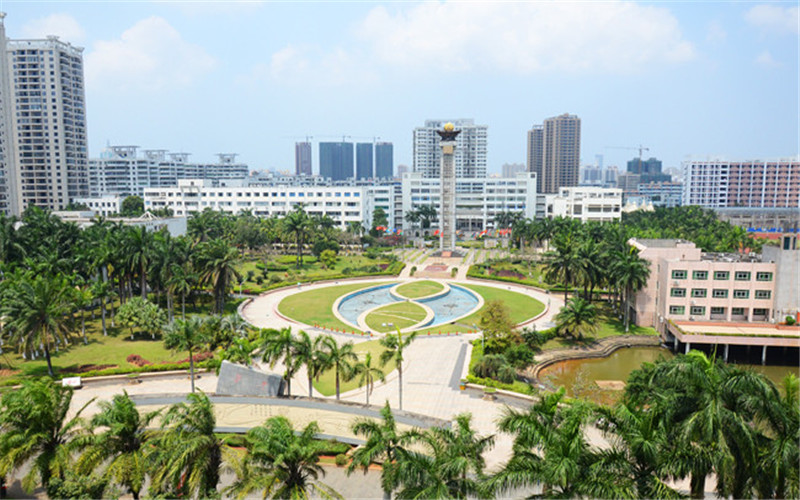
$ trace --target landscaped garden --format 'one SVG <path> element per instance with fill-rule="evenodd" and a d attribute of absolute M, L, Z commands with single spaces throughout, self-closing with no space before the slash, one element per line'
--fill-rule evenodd
<path fill-rule="evenodd" d="M 427 313 L 424 308 L 417 304 L 412 302 L 396 302 L 382 307 L 369 313 L 365 319 L 366 324 L 371 330 L 382 333 L 389 332 L 393 332 L 397 329 L 403 330 L 416 324 L 425 319 Z"/>

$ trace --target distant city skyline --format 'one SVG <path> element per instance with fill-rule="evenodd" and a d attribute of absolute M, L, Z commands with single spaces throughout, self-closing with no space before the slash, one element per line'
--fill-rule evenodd
<path fill-rule="evenodd" d="M 770 159 L 798 156 L 798 115 L 798 7 L 796 2 L 750 3 L 637 3 L 633 2 L 475 3 L 440 2 L 428 3 L 149 3 L 5 2 L 7 37 L 14 39 L 42 38 L 50 34 L 85 49 L 88 156 L 97 157 L 107 143 L 173 145 L 206 158 L 220 151 L 237 151 L 252 168 L 294 171 L 294 144 L 311 135 L 317 143 L 348 135 L 356 143 L 374 137 L 394 143 L 394 163 L 412 165 L 412 132 L 423 120 L 443 116 L 466 116 L 488 126 L 487 172 L 498 173 L 504 163 L 525 163 L 527 131 L 544 118 L 567 112 L 582 117 L 581 164 L 593 164 L 595 155 L 603 155 L 605 165 L 624 168 L 631 152 L 615 148 L 643 145 L 669 169 L 678 167 L 685 158 Z M 430 22 L 443 27 L 431 33 Z M 759 78 L 742 78 L 741 74 L 757 74 Z"/>

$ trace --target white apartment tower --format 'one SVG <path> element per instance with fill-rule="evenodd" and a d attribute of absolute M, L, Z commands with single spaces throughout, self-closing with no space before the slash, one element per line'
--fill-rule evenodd
<path fill-rule="evenodd" d="M 16 184 L 16 170 L 14 161 L 12 133 L 13 100 L 11 98 L 10 79 L 6 77 L 7 71 L 3 69 L 0 73 L 0 213 L 12 213 L 17 206 L 16 199 L 14 198 L 15 192 L 11 187 Z M 4 21 L 5 13 L 0 12 L 0 69 L 8 67 Z"/>
<path fill-rule="evenodd" d="M 440 178 L 441 156 L 442 152 L 439 146 L 439 137 L 436 132 L 449 122 L 454 124 L 455 128 L 461 131 L 456 140 L 454 160 L 456 178 L 481 178 L 486 176 L 487 170 L 487 147 L 488 125 L 476 125 L 472 119 L 455 119 L 453 120 L 426 120 L 424 126 L 415 128 L 413 134 L 413 172 L 421 173 L 424 178 Z"/>
<path fill-rule="evenodd" d="M 6 191 L 4 211 L 18 215 L 30 204 L 58 211 L 74 198 L 88 196 L 87 141 L 82 49 L 61 41 L 56 37 L 33 40 L 6 40 L 2 32 L 5 45 L 3 52 L 4 71 L 0 74 L 0 92 L 2 101 L 3 127 L 11 127 L 3 133 L 3 177 Z"/>

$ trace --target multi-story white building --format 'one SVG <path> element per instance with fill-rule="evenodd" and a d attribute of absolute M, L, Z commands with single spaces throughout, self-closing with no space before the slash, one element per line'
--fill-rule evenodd
<path fill-rule="evenodd" d="M 294 187 L 276 186 L 214 186 L 211 180 L 186 179 L 177 181 L 177 186 L 169 187 L 145 188 L 144 193 L 145 210 L 170 208 L 175 216 L 185 216 L 202 211 L 207 208 L 233 214 L 249 209 L 254 215 L 263 217 L 283 216 L 292 211 L 296 205 L 302 204 L 309 215 L 329 216 L 344 230 L 351 221 L 363 223 L 366 219 L 365 209 L 367 189 L 363 187 L 331 186 L 298 186 Z"/>
<path fill-rule="evenodd" d="M 536 175 L 530 172 L 522 172 L 511 178 L 456 178 L 456 231 L 479 231 L 494 227 L 494 217 L 501 212 L 520 212 L 527 218 L 534 218 L 536 214 Z M 418 172 L 404 174 L 402 181 L 402 214 L 426 205 L 433 205 L 439 213 L 441 206 L 441 179 L 427 178 Z M 403 219 L 404 229 L 411 230 L 411 224 Z"/>
<path fill-rule="evenodd" d="M 723 160 L 701 161 L 687 161 L 682 163 L 683 175 L 683 203 L 687 205 L 696 205 L 709 208 L 740 207 L 765 208 L 800 207 L 800 159 L 783 159 L 772 161 L 727 161 Z"/>
<path fill-rule="evenodd" d="M 214 163 L 197 163 L 188 161 L 189 153 L 169 153 L 165 150 L 145 150 L 139 155 L 137 146 L 111 146 L 102 152 L 99 158 L 89 159 L 89 188 L 91 196 L 96 197 L 111 194 L 142 196 L 144 189 L 149 187 L 176 186 L 179 179 L 205 179 L 214 181 L 238 179 L 245 179 L 250 171 L 246 164 L 236 162 L 236 154 L 218 154 L 218 161 Z"/>
<path fill-rule="evenodd" d="M 120 214 L 122 209 L 123 196 L 115 194 L 110 195 L 105 195 L 98 197 L 93 197 L 77 198 L 73 201 L 77 204 L 85 205 L 93 214 L 108 217 Z"/>
<path fill-rule="evenodd" d="M 70 203 L 75 197 L 88 196 L 87 156 L 87 140 L 82 49 L 61 41 L 56 37 L 33 40 L 5 40 L 4 31 L 2 37 L 5 44 L 0 77 L 0 94 L 2 118 L 0 122 L 3 146 L 2 158 L 4 192 L 0 193 L 2 210 L 17 215 L 28 206 L 33 205 L 57 210 Z"/>
<path fill-rule="evenodd" d="M 622 208 L 622 190 L 617 188 L 606 188 L 583 186 L 579 187 L 560 187 L 558 194 L 550 195 L 540 195 L 544 200 L 545 207 L 540 217 L 564 217 L 578 219 L 584 222 L 592 221 L 599 222 L 610 222 L 620 219 Z"/>
<path fill-rule="evenodd" d="M 439 178 L 441 165 L 441 149 L 439 145 L 439 137 L 435 131 L 443 129 L 444 124 L 451 122 L 460 133 L 457 137 L 454 157 L 456 178 L 482 178 L 487 176 L 487 147 L 488 125 L 476 125 L 472 119 L 455 119 L 453 120 L 426 120 L 424 127 L 415 127 L 413 135 L 413 172 L 421 174 L 425 178 Z"/>

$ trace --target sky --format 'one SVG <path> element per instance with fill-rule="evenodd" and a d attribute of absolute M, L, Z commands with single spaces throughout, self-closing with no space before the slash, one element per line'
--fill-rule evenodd
<path fill-rule="evenodd" d="M 95 158 L 107 144 L 190 152 L 194 161 L 211 161 L 215 153 L 234 152 L 253 169 L 294 170 L 294 142 L 313 136 L 315 173 L 319 141 L 348 140 L 367 143 L 377 139 L 394 143 L 395 165 L 412 163 L 412 131 L 427 119 L 470 118 L 488 126 L 488 171 L 499 172 L 503 163 L 525 163 L 527 130 L 547 118 L 568 112 L 582 119 L 582 164 L 595 163 L 595 155 L 603 154 L 605 165 L 620 165 L 637 156 L 639 144 L 650 149 L 643 154 L 661 159 L 667 169 L 688 158 L 765 159 L 798 156 L 800 138 L 798 2 L 677 2 L 567 1 L 491 2 L 93 2 L 0 0 L 8 38 L 38 38 L 53 34 L 84 49 L 89 152 Z"/>

